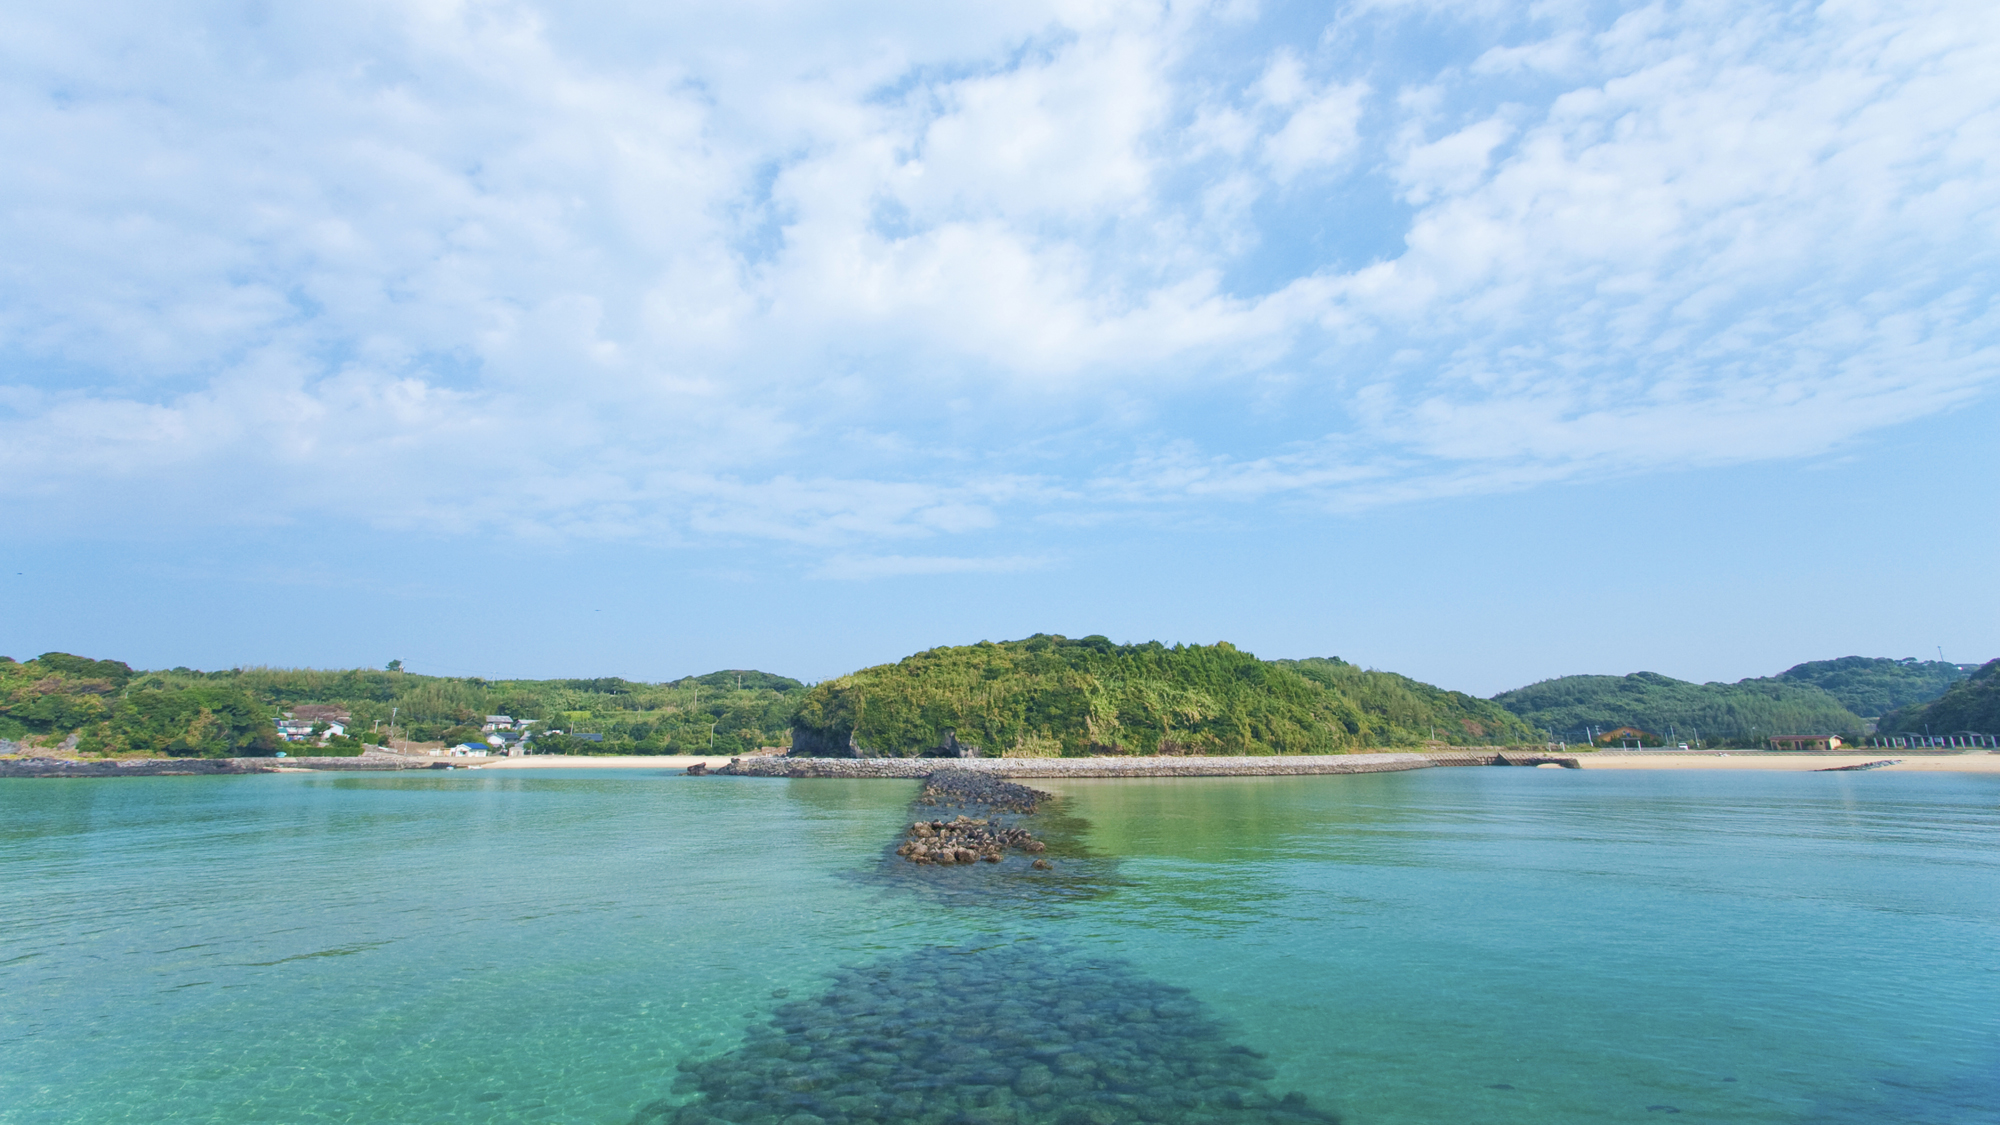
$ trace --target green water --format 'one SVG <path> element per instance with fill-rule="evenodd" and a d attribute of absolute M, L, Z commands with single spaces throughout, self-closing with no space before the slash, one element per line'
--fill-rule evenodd
<path fill-rule="evenodd" d="M 1049 818 L 1058 871 L 918 869 L 886 860 L 914 783 L 701 779 L 638 771 L 0 781 L 0 1122 L 623 1122 L 665 1119 L 691 1092 L 672 1093 L 678 1061 L 732 1055 L 777 1012 L 826 993 L 832 978 L 923 986 L 958 963 L 996 966 L 995 981 L 1047 963 L 1107 989 L 1186 998 L 1199 1034 L 1262 1055 L 1271 1095 L 1292 1090 L 1351 1124 L 1440 1122 L 2000 1122 L 2000 779 L 1967 775 L 1643 773 L 1462 769 L 1351 777 L 1065 782 Z"/>

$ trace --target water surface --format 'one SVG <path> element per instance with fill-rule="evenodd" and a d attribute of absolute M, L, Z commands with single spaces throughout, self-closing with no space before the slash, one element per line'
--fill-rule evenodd
<path fill-rule="evenodd" d="M 694 778 L 644 771 L 0 781 L 0 1122 L 623 1122 L 666 1119 L 734 1069 L 677 1069 L 771 1050 L 776 1037 L 854 1038 L 870 1009 L 846 996 L 962 986 L 973 966 L 1029 996 L 1073 987 L 1072 1037 L 1030 1060 L 1001 1045 L 976 1065 L 1010 1073 L 963 1099 L 962 1120 L 1033 1120 L 1027 1090 L 1090 1071 L 1061 1054 L 1123 1020 L 1184 1020 L 1118 1041 L 1257 1059 L 1243 1083 L 1356 1124 L 1455 1121 L 2000 1122 L 2000 779 L 1968 775 L 1676 773 L 1463 769 L 1339 777 L 1060 782 L 1055 874 L 1039 884 L 1013 870 L 913 870 L 889 858 L 914 782 Z M 888 1120 L 915 1104 L 885 1087 L 879 1100 L 848 1089 L 833 1116 Z M 981 895 L 952 894 L 954 875 L 987 881 Z M 1180 1063 L 1147 1071 L 1210 1082 Z"/>

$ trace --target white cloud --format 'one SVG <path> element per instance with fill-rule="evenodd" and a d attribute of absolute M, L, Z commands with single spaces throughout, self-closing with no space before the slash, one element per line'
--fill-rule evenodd
<path fill-rule="evenodd" d="M 1008 556 L 987 558 L 939 556 L 860 556 L 843 554 L 828 559 L 811 572 L 815 578 L 856 581 L 890 577 L 971 573 L 1009 573 L 1040 569 L 1049 564 L 1046 558 L 1035 556 Z"/>
<path fill-rule="evenodd" d="M 1239 58 L 1211 45 L 1246 13 L 1138 3 L 933 8 L 793 5 L 706 11 L 500 1 L 428 6 L 382 0 L 347 7 L 17 6 L 0 18 L 0 202 L 0 486 L 20 526 L 132 526 L 331 518 L 454 531 L 675 542 L 761 540 L 848 560 L 820 572 L 929 573 L 992 559 L 871 553 L 881 542 L 947 541 L 1041 515 L 1285 497 L 1336 508 L 1590 476 L 1803 454 L 1988 393 L 1995 385 L 2000 18 L 1984 4 L 1840 1 L 1805 12 L 1716 2 L 1633 6 L 1607 21 L 1570 7 L 1367 5 L 1318 39 Z M 1369 51 L 1442 25 L 1461 43 L 1389 58 Z"/>
<path fill-rule="evenodd" d="M 1264 104 L 1285 114 L 1282 124 L 1263 141 L 1263 157 L 1279 182 L 1288 182 L 1306 170 L 1336 165 L 1349 157 L 1360 144 L 1359 126 L 1369 87 L 1364 81 L 1316 84 L 1306 76 L 1298 59 L 1288 51 L 1280 51 L 1256 85 Z"/>

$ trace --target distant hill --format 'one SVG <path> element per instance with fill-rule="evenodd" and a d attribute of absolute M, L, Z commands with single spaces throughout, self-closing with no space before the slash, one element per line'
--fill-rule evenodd
<path fill-rule="evenodd" d="M 795 716 L 793 752 L 918 756 L 943 746 L 947 730 L 987 755 L 1076 756 L 1096 753 L 1245 754 L 1329 753 L 1418 743 L 1432 735 L 1454 742 L 1518 742 L 1533 737 L 1527 727 L 1492 703 L 1330 659 L 1266 662 L 1228 645 L 1119 645 L 1099 636 L 1076 639 L 1040 634 L 1024 640 L 938 648 L 818 684 L 807 692 Z"/>
<path fill-rule="evenodd" d="M 1557 678 L 1499 694 L 1492 699 L 1536 729 L 1545 729 L 1564 740 L 1586 741 L 1585 729 L 1609 730 L 1627 725 L 1664 736 L 1673 733 L 1684 739 L 1696 734 L 1703 739 L 1745 739 L 1779 733 L 1837 733 L 1855 735 L 1863 731 L 1863 720 L 1825 690 L 1811 684 L 1773 678 L 1745 680 L 1735 684 L 1686 682 L 1648 671 L 1625 676 L 1581 675 Z"/>
<path fill-rule="evenodd" d="M 2000 735 L 2000 660 L 1993 660 L 1982 666 L 1934 700 L 1905 708 L 1884 716 L 1878 725 L 1882 733 L 1923 733 L 1927 727 L 1934 735 L 1945 735 L 1966 731 Z"/>
<path fill-rule="evenodd" d="M 609 753 L 742 752 L 784 741 L 803 682 L 753 670 L 721 671 L 656 685 L 612 677 L 554 680 L 487 680 L 475 677 L 433 677 L 398 671 L 249 668 L 210 673 L 188 669 L 136 672 L 121 663 L 50 652 L 26 663 L 0 657 L 0 739 L 36 735 L 47 744 L 75 733 L 80 749 L 208 756 L 269 754 L 279 748 L 273 722 L 281 712 L 300 705 L 336 705 L 350 712 L 349 731 L 371 740 L 384 736 L 393 717 L 397 737 L 417 741 L 478 740 L 486 714 L 540 721 L 540 729 L 597 735 L 595 740 L 550 738 L 543 748 Z"/>
<path fill-rule="evenodd" d="M 1835 697 L 1845 708 L 1859 716 L 1873 718 L 1937 698 L 1953 685 L 1965 679 L 1968 673 L 1957 665 L 1941 661 L 1919 661 L 1913 658 L 1896 659 L 1849 656 L 1836 659 L 1806 662 L 1780 673 L 1775 679 L 1819 687 Z"/>

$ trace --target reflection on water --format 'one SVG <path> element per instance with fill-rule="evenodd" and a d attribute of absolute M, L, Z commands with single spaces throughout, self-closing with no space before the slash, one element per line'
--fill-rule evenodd
<path fill-rule="evenodd" d="M 843 1125 L 870 1121 L 959 1122 L 980 1125 L 1118 1125 L 1129 1122 L 1289 1125 L 1324 1125 L 1336 1119 L 1311 1107 L 1303 1094 L 1275 1095 L 1263 1083 L 1273 1074 L 1256 1053 L 1229 1043 L 1222 1027 L 1187 990 L 1150 980 L 1116 959 L 1091 956 L 1048 942 L 1027 941 L 982 948 L 929 948 L 839 972 L 831 988 L 812 1000 L 784 1004 L 735 1051 L 715 1058 L 683 1061 L 676 1091 L 699 1095 L 681 1108 L 664 1099 L 641 1110 L 633 1124 Z"/>

